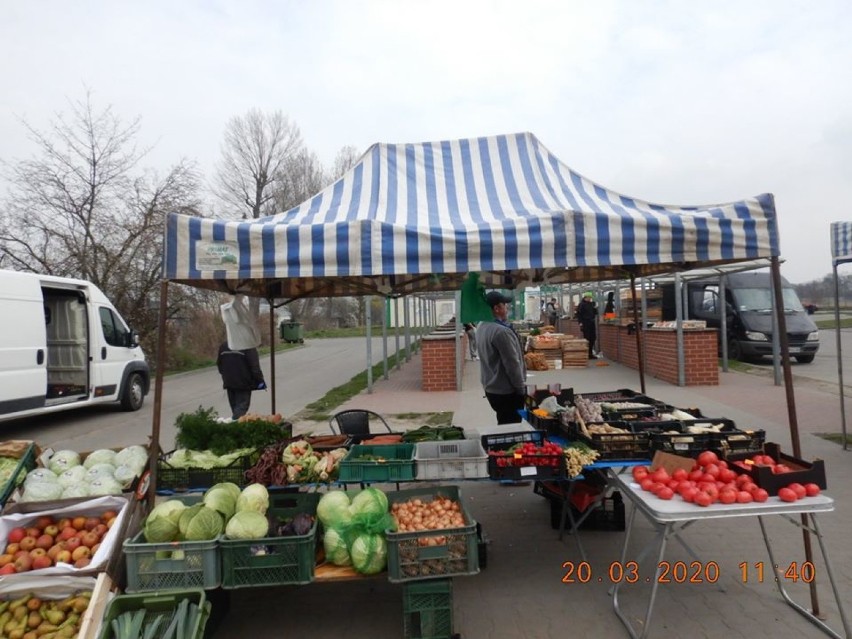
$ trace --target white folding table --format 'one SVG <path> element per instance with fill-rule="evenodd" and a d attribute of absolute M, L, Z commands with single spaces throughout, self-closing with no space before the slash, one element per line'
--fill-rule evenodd
<path fill-rule="evenodd" d="M 821 495 L 789 503 L 774 497 L 762 503 L 722 505 L 714 504 L 708 507 L 699 507 L 679 499 L 663 500 L 640 488 L 627 473 L 622 475 L 609 471 L 609 482 L 634 504 L 628 519 L 621 556 L 621 567 L 627 563 L 630 538 L 637 511 L 641 512 L 654 527 L 657 535 L 635 556 L 635 562 L 640 563 L 656 549 L 657 559 L 656 572 L 651 585 L 651 592 L 641 633 L 637 632 L 619 606 L 618 592 L 622 581 L 616 581 L 611 589 L 614 610 L 633 638 L 646 637 L 649 630 L 667 544 L 670 538 L 677 540 L 696 561 L 698 557 L 679 534 L 690 525 L 703 520 L 742 517 L 757 517 L 769 556 L 769 567 L 777 564 L 763 520 L 764 516 L 779 515 L 795 525 L 806 529 L 816 537 L 825 563 L 825 568 L 838 608 L 845 635 L 849 639 L 852 634 L 835 581 L 831 565 L 817 519 L 817 514 L 834 511 L 834 501 L 829 497 Z M 781 579 L 777 579 L 776 584 L 783 599 L 798 612 L 829 636 L 841 639 L 840 635 L 806 608 L 795 602 L 788 594 Z M 805 525 L 791 515 L 804 515 L 811 525 Z"/>

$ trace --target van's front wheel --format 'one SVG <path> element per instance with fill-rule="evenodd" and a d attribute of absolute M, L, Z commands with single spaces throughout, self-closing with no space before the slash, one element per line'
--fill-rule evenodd
<path fill-rule="evenodd" d="M 128 377 L 121 400 L 122 409 L 126 411 L 136 411 L 140 409 L 143 403 L 145 390 L 142 376 L 138 373 L 132 373 Z"/>
<path fill-rule="evenodd" d="M 807 354 L 803 355 L 796 355 L 795 358 L 799 363 L 809 363 L 813 362 L 815 358 L 815 354 Z"/>

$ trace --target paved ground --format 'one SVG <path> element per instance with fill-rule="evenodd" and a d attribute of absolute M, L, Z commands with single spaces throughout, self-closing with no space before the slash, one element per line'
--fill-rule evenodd
<path fill-rule="evenodd" d="M 459 483 L 466 506 L 489 538 L 487 567 L 479 575 L 453 579 L 455 630 L 466 639 L 546 639 L 573 636 L 594 638 L 628 636 L 613 612 L 606 569 L 618 558 L 625 533 L 585 531 L 581 535 L 594 575 L 589 584 L 565 584 L 563 563 L 580 561 L 573 538 L 559 539 L 549 525 L 549 503 L 533 493 L 531 485 L 505 485 L 485 480 Z M 822 635 L 813 626 L 784 604 L 775 588 L 756 519 L 707 522 L 691 527 L 685 537 L 703 560 L 718 562 L 725 591 L 708 584 L 668 584 L 659 590 L 650 636 L 799 638 Z M 231 597 L 229 613 L 218 627 L 215 638 L 304 636 L 319 637 L 402 637 L 402 588 L 381 578 L 293 587 L 235 591 Z M 814 434 L 840 431 L 839 398 L 822 384 L 798 380 L 794 389 L 803 457 L 825 459 L 830 496 L 836 500 L 836 512 L 822 516 L 820 524 L 838 577 L 841 599 L 852 606 L 852 545 L 849 540 L 852 508 L 852 454 Z M 731 371 L 723 374 L 718 387 L 678 388 L 648 377 L 646 393 L 679 407 L 699 407 L 707 415 L 732 418 L 741 427 L 764 428 L 768 440 L 779 442 L 789 451 L 788 407 L 783 386 L 775 386 L 771 377 Z M 384 414 L 453 410 L 455 424 L 467 428 L 493 424 L 492 414 L 479 386 L 477 365 L 467 361 L 461 392 L 424 393 L 419 390 L 419 355 L 386 380 L 377 380 L 372 393 L 363 393 L 340 408 L 368 408 Z M 602 361 L 583 369 L 536 373 L 528 381 L 541 385 L 557 382 L 578 392 L 640 387 L 638 372 Z M 779 517 L 767 522 L 779 564 L 804 561 L 802 533 Z M 818 608 L 829 624 L 839 629 L 841 623 L 825 575 L 824 562 L 816 558 Z M 642 603 L 649 590 L 642 584 L 622 591 L 622 607 L 636 620 L 645 615 Z M 642 544 L 652 539 L 652 528 L 639 517 L 628 559 L 635 559 Z M 809 591 L 800 583 L 787 586 L 804 606 L 810 607 Z M 671 544 L 668 560 L 690 560 L 680 546 Z M 765 581 L 757 584 L 753 565 L 766 561 Z M 752 568 L 746 582 L 739 566 L 744 563 Z M 642 575 L 652 574 L 653 564 L 642 565 Z"/>

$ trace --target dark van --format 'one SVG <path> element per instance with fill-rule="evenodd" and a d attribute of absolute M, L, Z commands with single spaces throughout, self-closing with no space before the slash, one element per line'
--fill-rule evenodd
<path fill-rule="evenodd" d="M 727 313 L 728 354 L 730 358 L 744 361 L 761 359 L 765 356 L 772 356 L 772 311 L 771 278 L 769 273 L 744 272 L 727 275 L 725 292 Z M 782 293 L 789 346 L 789 354 L 802 364 L 812 362 L 819 348 L 819 336 L 818 329 L 803 307 L 794 289 L 789 282 L 782 278 Z M 710 328 L 720 329 L 719 296 L 719 279 L 686 282 L 689 319 L 705 320 Z M 675 320 L 674 285 L 665 285 L 663 289 L 663 318 L 670 320 Z"/>

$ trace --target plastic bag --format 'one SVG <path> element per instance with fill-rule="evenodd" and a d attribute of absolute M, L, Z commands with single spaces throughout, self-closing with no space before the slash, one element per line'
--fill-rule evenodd
<path fill-rule="evenodd" d="M 261 341 L 260 333 L 250 313 L 245 296 L 236 294 L 233 301 L 220 305 L 222 319 L 225 323 L 228 346 L 232 349 L 239 350 L 254 348 L 260 345 Z"/>
<path fill-rule="evenodd" d="M 539 408 L 546 411 L 552 415 L 555 415 L 566 410 L 566 408 L 558 404 L 557 397 L 550 395 L 540 402 Z"/>

